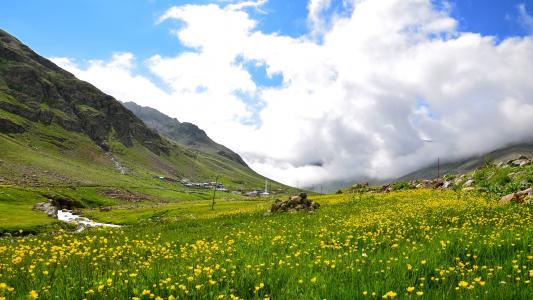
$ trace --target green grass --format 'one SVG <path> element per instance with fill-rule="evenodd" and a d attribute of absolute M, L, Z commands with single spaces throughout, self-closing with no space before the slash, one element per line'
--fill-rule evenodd
<path fill-rule="evenodd" d="M 271 201 L 259 200 L 247 200 L 249 201 L 221 199 L 220 198 L 215 200 L 215 209 L 212 211 L 212 203 L 210 200 L 198 201 L 188 201 L 166 204 L 147 204 L 133 205 L 129 204 L 112 208 L 110 211 L 103 212 L 97 209 L 84 210 L 83 214 L 88 217 L 97 221 L 125 225 L 132 225 L 140 222 L 153 221 L 157 221 L 172 222 L 185 220 L 208 219 L 216 216 L 242 214 L 240 213 L 262 210 L 266 212 Z"/>
<path fill-rule="evenodd" d="M 32 210 L 34 203 L 45 201 L 46 199 L 39 194 L 34 192 L 13 188 L 0 188 L 0 234 L 7 232 L 12 233 L 34 233 L 49 230 L 59 221 L 49 217 L 44 213 Z"/>
<path fill-rule="evenodd" d="M 472 173 L 472 176 L 475 181 L 474 186 L 482 189 L 494 197 L 499 197 L 527 188 L 528 186 L 522 184 L 529 182 L 529 185 L 533 182 L 533 166 L 499 168 L 492 164 L 488 164 L 483 167 L 476 170 Z"/>
<path fill-rule="evenodd" d="M 57 224 L 56 220 L 47 216 L 41 212 L 33 210 L 33 206 L 39 202 L 46 202 L 50 198 L 66 199 L 77 211 L 98 221 L 120 224 L 130 224 L 143 220 L 153 219 L 164 211 L 173 211 L 168 215 L 178 219 L 193 218 L 209 212 L 211 207 L 212 191 L 208 190 L 169 189 L 162 187 L 121 188 L 109 187 L 32 187 L 0 186 L 0 206 L 2 213 L 0 217 L 0 233 L 7 232 L 25 234 L 50 231 L 50 225 Z M 216 196 L 216 207 L 228 210 L 238 207 L 240 203 L 253 203 L 249 201 L 243 201 L 243 197 L 227 193 L 218 192 Z M 133 201 L 118 197 L 112 198 L 106 191 L 140 195 L 141 199 Z M 111 212 L 105 213 L 99 212 L 99 207 L 108 207 L 112 208 Z"/>
<path fill-rule="evenodd" d="M 207 202 L 171 203 L 166 209 L 138 210 L 138 221 L 131 214 L 124 222 L 131 225 L 118 229 L 89 230 L 79 234 L 63 233 L 20 238 L 14 243 L 9 240 L 0 240 L 0 282 L 8 286 L 1 292 L 11 298 L 26 298 L 33 289 L 41 299 L 112 299 L 164 297 L 203 299 L 224 298 L 261 299 L 271 297 L 275 299 L 381 299 L 386 294 L 402 298 L 531 299 L 533 295 L 531 280 L 533 265 L 533 213 L 531 207 L 515 205 L 501 206 L 474 194 L 420 190 L 374 195 L 330 195 L 311 198 L 323 204 L 316 213 L 263 214 L 269 203 L 265 201 L 221 201 L 211 213 Z M 117 219 L 123 217 L 118 209 L 105 213 L 94 213 L 95 217 Z M 187 213 L 195 217 L 183 218 Z"/>

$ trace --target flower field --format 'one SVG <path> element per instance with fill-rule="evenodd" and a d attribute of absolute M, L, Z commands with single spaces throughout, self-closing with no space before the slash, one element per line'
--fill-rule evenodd
<path fill-rule="evenodd" d="M 454 298 L 533 299 L 533 223 L 531 206 L 498 206 L 480 196 L 449 191 L 416 190 L 386 194 L 310 196 L 322 205 L 316 213 L 265 214 L 265 203 L 244 202 L 241 213 L 215 215 L 211 218 L 178 221 L 161 219 L 156 222 L 127 226 L 120 229 L 95 229 L 76 234 L 63 232 L 18 238 L 0 238 L 0 299 L 179 299 L 186 298 L 227 299 L 333 299 L 410 298 L 431 299 Z"/>

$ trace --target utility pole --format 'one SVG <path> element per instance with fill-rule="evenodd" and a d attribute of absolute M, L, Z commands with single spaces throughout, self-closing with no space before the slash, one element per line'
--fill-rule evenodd
<path fill-rule="evenodd" d="M 218 184 L 219 175 L 217 175 L 215 180 L 215 184 L 213 192 L 212 205 L 212 210 L 214 210 L 215 200 L 216 191 Z"/>
<path fill-rule="evenodd" d="M 438 157 L 437 160 L 437 179 L 440 179 L 440 157 Z"/>

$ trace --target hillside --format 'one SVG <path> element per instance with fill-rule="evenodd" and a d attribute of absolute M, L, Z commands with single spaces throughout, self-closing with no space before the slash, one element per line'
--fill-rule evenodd
<path fill-rule="evenodd" d="M 484 165 L 484 163 L 488 160 L 495 162 L 505 161 L 523 155 L 533 157 L 533 143 L 523 143 L 525 144 L 513 145 L 484 154 L 468 158 L 463 160 L 451 162 L 441 162 L 440 167 L 440 175 L 453 174 L 463 174 L 471 171 Z M 420 169 L 396 179 L 393 181 L 407 181 L 419 179 L 432 179 L 437 177 L 438 170 L 437 169 L 437 164 L 436 162 L 430 166 Z"/>
<path fill-rule="evenodd" d="M 0 218 L 0 232 L 21 220 L 30 221 L 27 225 L 32 228 L 33 223 L 46 224 L 52 222 L 31 209 L 33 204 L 48 199 L 62 199 L 77 207 L 92 207 L 127 204 L 149 205 L 188 200 L 210 199 L 213 193 L 207 189 L 194 189 L 183 186 L 178 180 L 186 178 L 194 182 L 212 182 L 216 178 L 229 189 L 253 190 L 263 188 L 265 178 L 238 161 L 211 151 L 206 152 L 179 145 L 153 131 L 118 101 L 86 82 L 80 80 L 41 56 L 4 31 L 0 32 L 0 210 L 7 213 Z M 271 181 L 271 188 L 283 192 L 291 188 Z M 222 192 L 218 197 L 236 197 Z M 22 222 L 18 228 L 26 228 Z"/>
<path fill-rule="evenodd" d="M 127 102 L 122 104 L 131 111 L 149 127 L 162 135 L 179 144 L 208 153 L 213 154 L 220 155 L 236 162 L 246 167 L 248 166 L 241 157 L 236 153 L 224 146 L 214 142 L 204 131 L 194 124 L 186 122 L 181 122 L 164 114 L 153 108 L 140 106 L 133 102 Z"/>

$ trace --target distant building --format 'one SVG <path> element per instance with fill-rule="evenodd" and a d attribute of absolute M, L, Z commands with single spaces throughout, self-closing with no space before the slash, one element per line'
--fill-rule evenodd
<path fill-rule="evenodd" d="M 254 191 L 248 192 L 247 191 L 246 196 L 253 197 L 255 197 L 259 196 L 259 191 L 255 190 Z"/>

